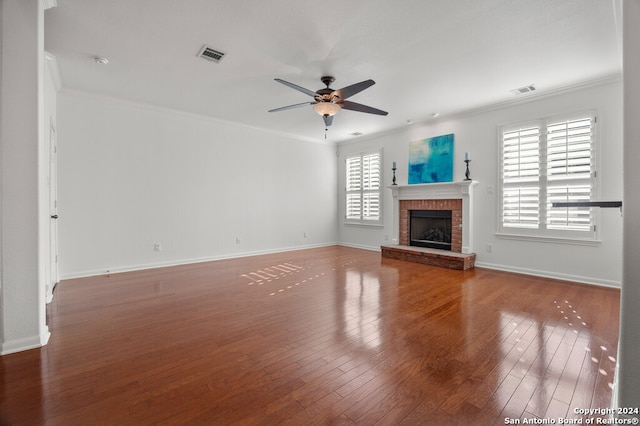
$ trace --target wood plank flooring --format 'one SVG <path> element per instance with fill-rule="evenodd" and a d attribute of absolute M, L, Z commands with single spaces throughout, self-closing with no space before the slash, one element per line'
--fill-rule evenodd
<path fill-rule="evenodd" d="M 483 425 L 505 424 L 508 419 L 580 418 L 573 409 L 610 407 L 618 338 L 619 290 L 481 269 L 460 271 L 382 258 L 379 253 L 337 246 L 65 281 L 59 284 L 47 314 L 52 337 L 46 347 L 0 357 L 0 424 L 49 425 L 197 424 L 218 425 L 243 424 Z"/>

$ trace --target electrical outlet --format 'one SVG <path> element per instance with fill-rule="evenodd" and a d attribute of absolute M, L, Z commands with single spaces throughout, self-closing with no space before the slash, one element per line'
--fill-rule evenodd
<path fill-rule="evenodd" d="M 160 252 L 162 248 L 160 243 L 155 243 L 153 248 L 155 252 Z"/>
<path fill-rule="evenodd" d="M 240 238 L 238 237 L 236 237 L 236 244 L 240 244 Z"/>
<path fill-rule="evenodd" d="M 492 244 L 487 244 L 486 247 L 486 251 L 488 252 L 492 252 Z"/>
<path fill-rule="evenodd" d="M 307 238 L 307 236 L 306 232 L 303 232 L 303 237 L 306 238 Z"/>

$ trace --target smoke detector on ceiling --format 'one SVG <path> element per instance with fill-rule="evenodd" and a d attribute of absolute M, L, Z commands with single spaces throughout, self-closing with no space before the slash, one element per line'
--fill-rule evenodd
<path fill-rule="evenodd" d="M 199 52 L 197 56 L 212 62 L 218 63 L 222 60 L 225 55 L 226 54 L 220 51 L 204 45 Z"/>
<path fill-rule="evenodd" d="M 93 59 L 95 63 L 101 65 L 105 65 L 109 63 L 109 61 L 107 58 L 96 56 L 94 56 Z"/>

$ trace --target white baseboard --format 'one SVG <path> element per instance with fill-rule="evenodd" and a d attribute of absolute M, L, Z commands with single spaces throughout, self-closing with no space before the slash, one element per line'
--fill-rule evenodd
<path fill-rule="evenodd" d="M 254 256 L 300 250 L 332 246 L 339 244 L 336 242 L 323 243 L 300 246 L 279 248 L 246 252 L 224 254 L 199 258 L 183 259 L 179 259 L 162 262 L 157 262 L 145 264 L 131 265 L 97 270 L 83 271 L 68 273 L 61 273 L 61 280 L 68 279 L 81 278 L 111 274 L 144 270 L 168 267 L 230 259 Z"/>
<path fill-rule="evenodd" d="M 47 286 L 46 298 L 45 299 L 46 304 L 48 304 L 52 302 L 53 300 L 53 293 L 55 289 L 55 287 L 59 281 L 57 282 L 55 282 L 51 287 Z"/>
<path fill-rule="evenodd" d="M 619 381 L 619 360 L 618 362 L 619 357 L 616 357 L 616 362 L 615 371 L 613 379 L 613 384 L 611 401 L 610 408 L 615 412 L 617 411 L 619 398 L 619 389 L 618 385 Z M 618 342 L 617 354 L 620 354 L 620 339 Z"/>
<path fill-rule="evenodd" d="M 180 259 L 163 262 L 158 262 L 146 264 L 131 265 L 106 269 L 88 271 L 84 271 L 62 274 L 60 279 L 70 279 L 104 275 L 109 274 L 135 271 L 191 264 L 221 260 L 238 258 L 261 255 L 331 246 L 336 245 L 379 252 L 381 251 L 380 246 L 373 246 L 343 242 L 329 242 L 318 244 L 280 248 L 247 252 L 225 254 L 199 258 L 185 259 Z M 475 261 L 477 267 L 504 271 L 582 283 L 614 288 L 621 288 L 621 282 L 612 280 L 606 280 L 570 274 L 564 274 L 534 269 L 515 267 L 509 265 L 495 264 Z"/>
<path fill-rule="evenodd" d="M 555 279 L 581 283 L 613 288 L 621 288 L 621 282 L 612 280 L 607 280 L 570 274 L 565 274 L 533 269 L 516 267 L 505 265 L 482 262 L 476 261 L 475 266 L 478 267 L 516 273 Z"/>
<path fill-rule="evenodd" d="M 556 273 L 547 271 L 509 266 L 509 265 L 494 264 L 476 261 L 475 266 L 478 267 L 522 274 L 556 279 L 606 287 L 617 288 L 621 288 L 621 282 L 612 280 L 606 280 L 576 275 Z M 381 252 L 380 246 L 371 246 L 342 242 L 337 243 L 342 246 Z"/>
<path fill-rule="evenodd" d="M 47 344 L 50 336 L 50 333 L 47 326 L 46 329 L 38 336 L 34 336 L 3 342 L 0 347 L 0 355 L 5 355 L 19 352 L 27 350 L 41 347 Z"/>
<path fill-rule="evenodd" d="M 356 244 L 341 242 L 338 243 L 338 245 L 346 247 L 361 249 L 380 252 L 381 250 L 380 246 L 372 246 Z"/>

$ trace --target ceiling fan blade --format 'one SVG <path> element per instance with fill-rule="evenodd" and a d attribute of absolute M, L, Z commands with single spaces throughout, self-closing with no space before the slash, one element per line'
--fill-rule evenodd
<path fill-rule="evenodd" d="M 347 86 L 341 89 L 336 90 L 331 94 L 339 96 L 341 100 L 345 100 L 350 97 L 358 93 L 375 84 L 373 80 L 369 79 L 349 86 Z"/>
<path fill-rule="evenodd" d="M 299 91 L 312 97 L 314 97 L 317 95 L 316 92 L 310 90 L 294 84 L 278 78 L 274 80 L 294 89 Z"/>
<path fill-rule="evenodd" d="M 324 122 L 326 127 L 332 126 L 333 116 L 325 115 L 323 116 Z"/>
<path fill-rule="evenodd" d="M 297 108 L 301 107 L 315 104 L 315 102 L 302 102 L 304 103 L 295 104 L 278 108 L 267 111 L 270 112 L 276 112 L 291 109 Z"/>
<path fill-rule="evenodd" d="M 351 110 L 366 113 L 386 116 L 389 112 L 384 111 L 365 105 L 349 101 L 345 101 L 340 104 L 343 109 Z"/>

